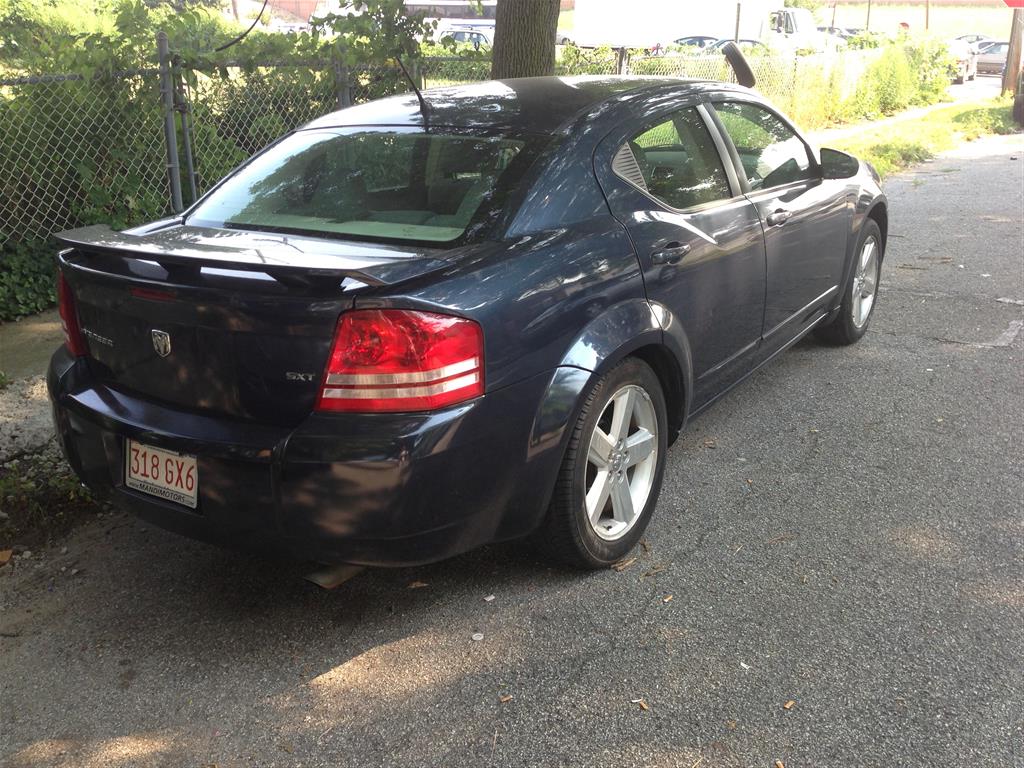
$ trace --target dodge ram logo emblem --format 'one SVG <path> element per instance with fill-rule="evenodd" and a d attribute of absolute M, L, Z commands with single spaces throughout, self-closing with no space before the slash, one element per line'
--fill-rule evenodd
<path fill-rule="evenodd" d="M 171 342 L 170 335 L 164 331 L 153 329 L 151 335 L 153 347 L 157 354 L 162 357 L 168 356 L 171 351 Z"/>

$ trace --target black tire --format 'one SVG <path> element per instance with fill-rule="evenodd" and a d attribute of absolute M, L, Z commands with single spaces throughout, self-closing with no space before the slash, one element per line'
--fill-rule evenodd
<path fill-rule="evenodd" d="M 624 360 L 600 379 L 587 394 L 571 436 L 545 520 L 533 537 L 536 547 L 548 558 L 582 569 L 595 569 L 608 567 L 622 560 L 638 543 L 651 518 L 660 492 L 667 450 L 667 415 L 664 397 L 658 377 L 644 361 L 631 357 Z M 610 542 L 598 536 L 587 517 L 585 498 L 585 486 L 588 468 L 588 453 L 595 428 L 608 407 L 613 395 L 629 385 L 640 387 L 647 395 L 654 411 L 657 425 L 655 465 L 652 484 L 645 504 L 631 527 L 618 539 Z"/>
<path fill-rule="evenodd" d="M 850 345 L 859 340 L 867 330 L 878 302 L 878 287 L 880 280 L 881 265 L 884 257 L 884 246 L 879 225 L 873 220 L 868 218 L 862 226 L 854 253 L 849 275 L 843 289 L 843 296 L 838 315 L 826 325 L 818 327 L 815 332 L 820 339 L 833 344 L 842 345 Z M 868 316 L 860 326 L 855 323 L 853 317 L 853 285 L 857 275 L 858 261 L 867 242 L 872 237 L 877 248 L 877 266 L 875 272 L 875 290 Z"/>

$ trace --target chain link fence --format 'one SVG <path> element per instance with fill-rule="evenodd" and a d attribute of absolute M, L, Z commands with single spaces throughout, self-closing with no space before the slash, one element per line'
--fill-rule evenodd
<path fill-rule="evenodd" d="M 172 67 L 169 61 L 161 69 L 143 69 L 88 79 L 75 75 L 38 76 L 0 82 L 0 250 L 10 243 L 41 241 L 62 229 L 102 221 L 121 228 L 169 213 L 179 198 L 187 205 L 238 164 L 281 135 L 339 107 L 410 90 L 398 66 L 381 66 L 350 70 L 329 62 L 273 63 L 257 67 L 242 67 L 228 63 L 210 71 Z M 813 127 L 822 120 L 822 104 L 838 106 L 855 91 L 875 52 L 852 52 L 804 57 L 750 57 L 760 90 L 802 125 Z M 629 59 L 625 51 L 580 55 L 558 74 L 637 74 L 717 80 L 731 80 L 732 72 L 721 56 L 655 56 Z M 423 59 L 413 68 L 412 75 L 426 88 L 483 81 L 490 76 L 489 60 L 454 58 Z M 161 88 L 161 73 L 170 79 L 173 98 Z"/>
<path fill-rule="evenodd" d="M 61 229 L 106 216 L 108 221 L 126 225 L 134 212 L 160 214 L 168 205 L 168 180 L 157 71 L 137 70 L 89 80 L 77 75 L 48 75 L 0 81 L 0 249 L 9 241 L 40 240 Z"/>
<path fill-rule="evenodd" d="M 752 55 L 747 58 L 757 82 L 757 89 L 797 123 L 807 129 L 819 128 L 837 118 L 840 107 L 853 96 L 869 67 L 879 57 L 880 50 L 849 50 L 800 56 Z M 651 56 L 629 61 L 630 74 L 649 75 L 736 82 L 731 68 L 722 56 L 705 54 L 686 56 Z"/>

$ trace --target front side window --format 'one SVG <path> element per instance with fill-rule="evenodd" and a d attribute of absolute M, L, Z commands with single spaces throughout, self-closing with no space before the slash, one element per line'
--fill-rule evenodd
<path fill-rule="evenodd" d="M 810 158 L 806 145 L 781 119 L 769 110 L 754 104 L 739 102 L 726 102 L 714 104 L 719 117 L 738 152 L 744 172 L 752 189 L 766 189 L 810 178 L 813 174 Z"/>
<path fill-rule="evenodd" d="M 634 136 L 620 152 L 630 151 L 649 194 L 673 208 L 684 209 L 731 197 L 730 187 L 721 159 L 702 117 L 695 108 L 686 108 L 675 113 L 667 120 Z"/>
<path fill-rule="evenodd" d="M 397 131 L 336 128 L 296 132 L 244 166 L 205 199 L 187 219 L 193 225 L 372 239 L 447 242 L 460 239 L 473 222 L 498 208 L 503 194 L 524 172 L 537 139 L 518 139 Z"/>

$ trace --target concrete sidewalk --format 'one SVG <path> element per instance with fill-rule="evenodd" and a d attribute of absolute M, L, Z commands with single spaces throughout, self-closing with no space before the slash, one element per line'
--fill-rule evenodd
<path fill-rule="evenodd" d="M 818 146 L 829 146 L 830 142 L 834 142 L 854 136 L 860 133 L 919 119 L 939 110 L 955 105 L 976 102 L 980 104 L 991 101 L 999 96 L 1001 84 L 1000 78 L 978 76 L 977 80 L 959 85 L 952 85 L 949 90 L 950 100 L 936 104 L 910 109 L 885 118 L 807 132 L 807 137 Z"/>

